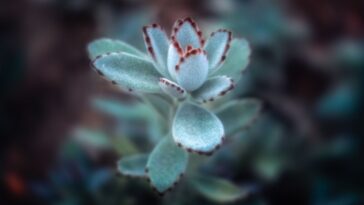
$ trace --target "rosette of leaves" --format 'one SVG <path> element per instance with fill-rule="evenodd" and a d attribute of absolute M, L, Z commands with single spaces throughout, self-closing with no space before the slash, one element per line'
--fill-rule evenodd
<path fill-rule="evenodd" d="M 220 147 L 225 138 L 251 122 L 256 116 L 260 107 L 260 101 L 253 99 L 235 100 L 221 106 L 215 113 L 206 107 L 213 107 L 212 101 L 223 96 L 233 90 L 235 83 L 233 79 L 241 74 L 249 62 L 250 49 L 247 41 L 243 39 L 233 39 L 231 31 L 220 29 L 212 33 L 206 41 L 202 32 L 194 21 L 190 18 L 185 18 L 176 21 L 173 27 L 170 39 L 158 23 L 143 27 L 145 44 L 148 55 L 121 41 L 109 39 L 99 39 L 89 43 L 88 50 L 93 66 L 97 73 L 108 80 L 113 84 L 143 99 L 145 103 L 153 107 L 164 120 L 168 131 L 158 142 L 150 154 L 142 154 L 125 157 L 118 162 L 118 169 L 121 174 L 138 177 L 147 178 L 156 191 L 162 194 L 174 187 L 185 172 L 188 163 L 189 153 L 195 153 L 205 155 L 210 155 Z M 209 183 L 215 185 L 220 183 Z"/>

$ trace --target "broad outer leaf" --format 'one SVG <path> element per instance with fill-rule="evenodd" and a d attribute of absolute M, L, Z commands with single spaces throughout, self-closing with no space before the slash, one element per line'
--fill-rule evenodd
<path fill-rule="evenodd" d="M 232 79 L 225 76 L 220 76 L 209 79 L 200 88 L 192 93 L 193 97 L 199 102 L 202 102 L 213 101 L 218 98 L 218 97 L 223 96 L 229 92 L 235 87 L 234 83 Z"/>
<path fill-rule="evenodd" d="M 104 38 L 99 39 L 95 40 L 88 44 L 88 48 L 87 48 L 89 56 L 92 60 L 101 55 L 112 52 L 123 52 L 135 55 L 141 57 L 146 57 L 143 53 L 132 46 L 122 41 Z"/>
<path fill-rule="evenodd" d="M 137 155 L 133 155 L 121 158 L 117 163 L 117 168 L 119 172 L 123 175 L 127 176 L 140 177 L 145 177 L 145 168 L 147 163 L 148 157 L 148 155 L 146 154 L 139 154 Z"/>
<path fill-rule="evenodd" d="M 200 175 L 202 176 L 195 177 L 192 182 L 194 186 L 194 188 L 202 194 L 202 195 L 211 200 L 220 203 L 226 203 L 233 202 L 245 197 L 249 194 L 249 191 L 245 189 L 241 188 L 226 180 L 214 177 L 204 176 Z"/>
<path fill-rule="evenodd" d="M 146 171 L 152 185 L 159 193 L 164 193 L 169 190 L 179 181 L 186 169 L 188 161 L 188 154 L 182 149 L 176 146 L 172 139 L 168 136 L 159 142 L 150 155 L 149 159 L 148 159 Z"/>
<path fill-rule="evenodd" d="M 110 80 L 112 83 L 117 84 L 124 88 L 128 89 L 130 91 L 139 91 L 149 93 L 156 93 L 160 92 L 160 89 L 158 83 L 161 76 L 155 69 L 152 63 L 146 60 L 133 55 L 121 52 L 123 53 L 110 53 L 97 57 L 93 62 L 93 64 L 98 73 L 103 76 Z"/>
<path fill-rule="evenodd" d="M 178 145 L 183 147 L 189 151 L 193 151 L 202 154 L 210 154 L 219 147 L 223 140 L 224 136 L 224 129 L 223 125 L 219 119 L 214 114 L 203 108 L 197 105 L 189 103 L 183 103 L 178 109 L 175 116 L 172 127 L 172 134 L 175 141 Z"/>
<path fill-rule="evenodd" d="M 251 51 L 249 45 L 249 43 L 244 39 L 237 38 L 232 40 L 230 49 L 228 53 L 225 61 L 221 67 L 213 74 L 214 76 L 221 75 L 225 75 L 234 79 L 234 80 L 238 79 L 242 75 L 241 74 L 246 68 L 249 63 L 249 59 Z"/>
<path fill-rule="evenodd" d="M 261 109 L 261 102 L 256 99 L 250 99 L 248 98 L 246 99 L 231 101 L 224 105 L 219 109 L 218 109 L 216 113 L 223 123 L 226 131 L 226 135 L 233 135 L 238 131 L 243 129 L 247 127 L 255 120 L 259 113 Z"/>

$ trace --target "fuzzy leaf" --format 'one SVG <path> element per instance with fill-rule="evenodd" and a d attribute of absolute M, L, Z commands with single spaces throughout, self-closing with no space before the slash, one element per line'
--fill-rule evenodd
<path fill-rule="evenodd" d="M 130 91 L 138 91 L 150 93 L 157 93 L 161 91 L 158 85 L 159 79 L 161 76 L 154 68 L 153 64 L 146 60 L 130 54 L 124 53 L 110 53 L 101 56 L 97 58 L 93 61 L 93 65 L 100 75 L 104 76 L 108 79 L 124 88 L 128 89 Z"/>
<path fill-rule="evenodd" d="M 184 99 L 186 96 L 186 92 L 182 87 L 175 83 L 165 78 L 161 78 L 159 82 L 159 84 L 162 90 L 163 91 L 167 94 L 175 98 L 180 99 Z"/>
<path fill-rule="evenodd" d="M 245 197 L 248 195 L 249 191 L 245 189 L 239 187 L 228 181 L 227 180 L 214 177 L 204 176 L 200 175 L 200 176 L 194 178 L 192 182 L 194 186 L 194 188 L 202 194 L 202 195 L 211 200 L 220 203 L 227 203 L 236 201 Z"/>
<path fill-rule="evenodd" d="M 92 60 L 101 55 L 112 52 L 123 52 L 135 55 L 141 57 L 145 57 L 145 56 L 142 52 L 130 45 L 122 41 L 104 38 L 99 39 L 95 40 L 88 44 L 88 48 L 87 48 L 89 56 Z"/>
<path fill-rule="evenodd" d="M 224 134 L 224 129 L 223 125 L 219 119 L 212 113 L 205 109 L 197 105 L 189 103 L 183 103 L 178 109 L 175 116 L 172 127 L 172 134 L 174 139 L 177 144 L 185 148 L 189 151 L 197 152 L 203 154 L 209 154 L 219 147 L 223 140 Z"/>
<path fill-rule="evenodd" d="M 167 60 L 169 45 L 169 40 L 166 34 L 159 25 L 155 24 L 151 25 L 143 28 L 145 44 L 148 52 L 155 62 L 156 64 L 156 68 L 161 74 L 165 76 L 169 76 L 167 69 Z"/>
<path fill-rule="evenodd" d="M 207 77 L 208 73 L 208 63 L 206 55 L 203 51 L 202 49 L 193 49 L 184 56 L 184 58 L 181 58 L 179 63 L 176 67 L 176 79 L 178 83 L 179 84 L 185 89 L 188 91 L 191 91 L 195 90 L 201 86 L 205 81 Z"/>
<path fill-rule="evenodd" d="M 165 139 L 161 140 L 151 153 L 147 163 L 146 171 L 151 183 L 159 193 L 164 193 L 170 189 L 178 182 L 185 171 L 187 165 L 188 159 L 188 154 L 182 149 L 176 146 L 176 145 L 168 135 Z"/>
<path fill-rule="evenodd" d="M 181 48 L 185 50 L 188 45 L 190 45 L 194 48 L 200 48 L 202 45 L 202 33 L 195 22 L 190 18 L 186 18 L 184 19 L 180 19 L 176 21 L 173 27 L 172 34 L 172 40 L 175 40 L 179 42 L 181 46 Z"/>
<path fill-rule="evenodd" d="M 182 49 L 179 44 L 179 43 L 175 41 L 170 44 L 168 52 L 168 57 L 167 61 L 168 71 L 173 80 L 177 79 L 176 78 L 176 66 L 179 62 L 181 57 L 182 57 Z"/>
<path fill-rule="evenodd" d="M 128 176 L 141 177 L 145 177 L 145 168 L 147 163 L 148 157 L 148 155 L 146 154 L 136 154 L 138 155 L 133 155 L 125 157 L 124 157 L 117 162 L 117 168 L 119 172 L 123 175 Z"/>
<path fill-rule="evenodd" d="M 203 102 L 212 101 L 219 97 L 224 95 L 230 91 L 234 88 L 234 84 L 232 79 L 225 76 L 218 76 L 220 77 L 215 77 L 208 80 L 197 90 L 192 93 L 195 99 L 199 102 Z"/>
<path fill-rule="evenodd" d="M 207 53 L 207 57 L 209 62 L 209 72 L 211 73 L 215 71 L 222 64 L 226 57 L 228 51 L 230 47 L 230 45 L 232 38 L 232 33 L 229 31 L 222 29 L 212 33 L 210 37 L 207 41 L 205 45 L 205 49 Z"/>
<path fill-rule="evenodd" d="M 262 106 L 260 101 L 255 99 L 244 99 L 240 100 L 231 101 L 224 105 L 216 111 L 217 115 L 221 120 L 223 122 L 226 133 L 226 135 L 233 135 L 238 131 L 243 129 L 249 126 L 254 120 L 258 115 L 260 111 Z"/>
<path fill-rule="evenodd" d="M 219 70 L 217 71 L 213 74 L 214 76 L 221 75 L 225 75 L 234 79 L 234 80 L 238 79 L 241 75 L 242 71 L 246 69 L 249 62 L 249 59 L 251 51 L 249 45 L 249 43 L 244 39 L 233 39 L 231 43 L 231 46 L 225 61 Z"/>

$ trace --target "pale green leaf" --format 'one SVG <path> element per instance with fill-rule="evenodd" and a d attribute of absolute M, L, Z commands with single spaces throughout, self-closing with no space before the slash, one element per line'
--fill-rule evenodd
<path fill-rule="evenodd" d="M 192 182 L 194 186 L 194 188 L 198 191 L 205 197 L 213 201 L 220 203 L 225 203 L 234 202 L 247 196 L 249 193 L 248 189 L 239 187 L 227 180 L 219 178 L 207 176 L 203 176 L 201 175 L 196 177 L 194 177 Z"/>
<path fill-rule="evenodd" d="M 217 116 L 220 118 L 224 125 L 226 133 L 229 136 L 234 134 L 238 131 L 248 127 L 255 120 L 259 113 L 261 109 L 261 103 L 258 99 L 246 98 L 248 99 L 237 100 L 231 101 L 225 104 L 220 108 L 216 112 Z"/>
<path fill-rule="evenodd" d="M 164 193 L 170 189 L 178 182 L 185 171 L 188 161 L 188 154 L 182 149 L 177 146 L 169 136 L 162 140 L 161 140 L 151 153 L 147 163 L 147 167 L 146 171 L 152 185 L 159 193 Z"/>
<path fill-rule="evenodd" d="M 229 92 L 233 89 L 235 84 L 234 83 L 232 79 L 225 76 L 220 76 L 209 79 L 205 82 L 200 88 L 192 93 L 193 97 L 199 102 L 202 102 L 213 101 L 222 96 L 223 96 Z"/>
<path fill-rule="evenodd" d="M 155 70 L 154 66 L 151 62 L 139 57 L 129 54 L 121 52 L 123 53 L 109 53 L 98 57 L 93 61 L 93 65 L 100 75 L 105 77 L 113 83 L 117 84 L 121 87 L 130 91 L 139 91 L 147 93 L 156 93 L 161 92 L 159 85 L 158 86 L 159 79 L 161 76 L 157 70 Z"/>
<path fill-rule="evenodd" d="M 87 48 L 89 56 L 92 60 L 101 55 L 112 52 L 124 52 L 138 56 L 142 57 L 146 57 L 143 53 L 132 46 L 122 41 L 104 38 L 102 38 L 93 41 L 89 43 Z"/>
<path fill-rule="evenodd" d="M 178 109 L 173 122 L 172 129 L 172 134 L 174 139 L 177 144 L 185 148 L 190 151 L 194 151 L 203 154 L 209 154 L 219 147 L 223 140 L 224 134 L 224 129 L 223 125 L 219 119 L 214 114 L 203 108 L 197 105 L 189 103 L 183 103 Z"/>
<path fill-rule="evenodd" d="M 250 60 L 249 59 L 251 51 L 249 45 L 249 43 L 244 39 L 237 38 L 232 40 L 230 49 L 227 56 L 225 61 L 221 67 L 220 66 L 219 70 L 212 74 L 215 76 L 221 75 L 225 75 L 234 79 L 234 80 L 238 80 L 240 77 L 242 72 L 246 69 L 248 64 Z"/>
<path fill-rule="evenodd" d="M 146 163 L 147 165 L 148 155 L 146 154 L 136 154 L 138 155 L 133 155 L 124 157 L 120 159 L 117 163 L 117 168 L 119 172 L 123 175 L 127 176 L 140 177 L 144 177 L 146 176 L 145 171 Z"/>

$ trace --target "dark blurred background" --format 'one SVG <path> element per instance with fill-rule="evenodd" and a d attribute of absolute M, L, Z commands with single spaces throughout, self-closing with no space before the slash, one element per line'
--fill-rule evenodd
<path fill-rule="evenodd" d="M 291 1 L 237 0 L 199 0 L 148 0 L 7 0 L 0 5 L 0 132 L 1 138 L 0 161 L 0 204 L 146 204 L 170 203 L 158 197 L 146 187 L 128 179 L 116 179 L 113 169 L 119 155 L 109 150 L 98 152 L 83 147 L 72 141 L 72 130 L 81 126 L 100 129 L 111 125 L 112 120 L 92 108 L 89 101 L 96 96 L 111 96 L 118 99 L 131 98 L 99 78 L 90 68 L 86 48 L 89 42 L 100 37 L 111 37 L 121 39 L 145 51 L 141 30 L 142 26 L 157 21 L 168 31 L 177 18 L 191 16 L 198 22 L 206 33 L 220 27 L 231 29 L 235 36 L 246 37 L 252 46 L 251 63 L 238 88 L 239 96 L 252 96 L 260 98 L 264 103 L 262 120 L 253 126 L 257 136 L 263 136 L 262 144 L 269 140 L 271 127 L 279 126 L 281 138 L 274 153 L 280 163 L 257 164 L 258 170 L 237 166 L 243 159 L 235 161 L 230 171 L 215 171 L 231 178 L 238 183 L 245 181 L 257 182 L 261 185 L 258 193 L 236 204 L 290 204 L 339 205 L 364 204 L 364 162 L 363 118 L 364 58 L 364 2 L 359 0 L 295 0 Z M 186 203 L 184 199 L 178 204 L 209 204 L 202 199 Z M 272 156 L 272 152 L 264 152 L 258 156 Z M 96 180 L 90 183 L 84 181 L 91 178 Z M 264 146 L 258 143 L 258 149 Z"/>

